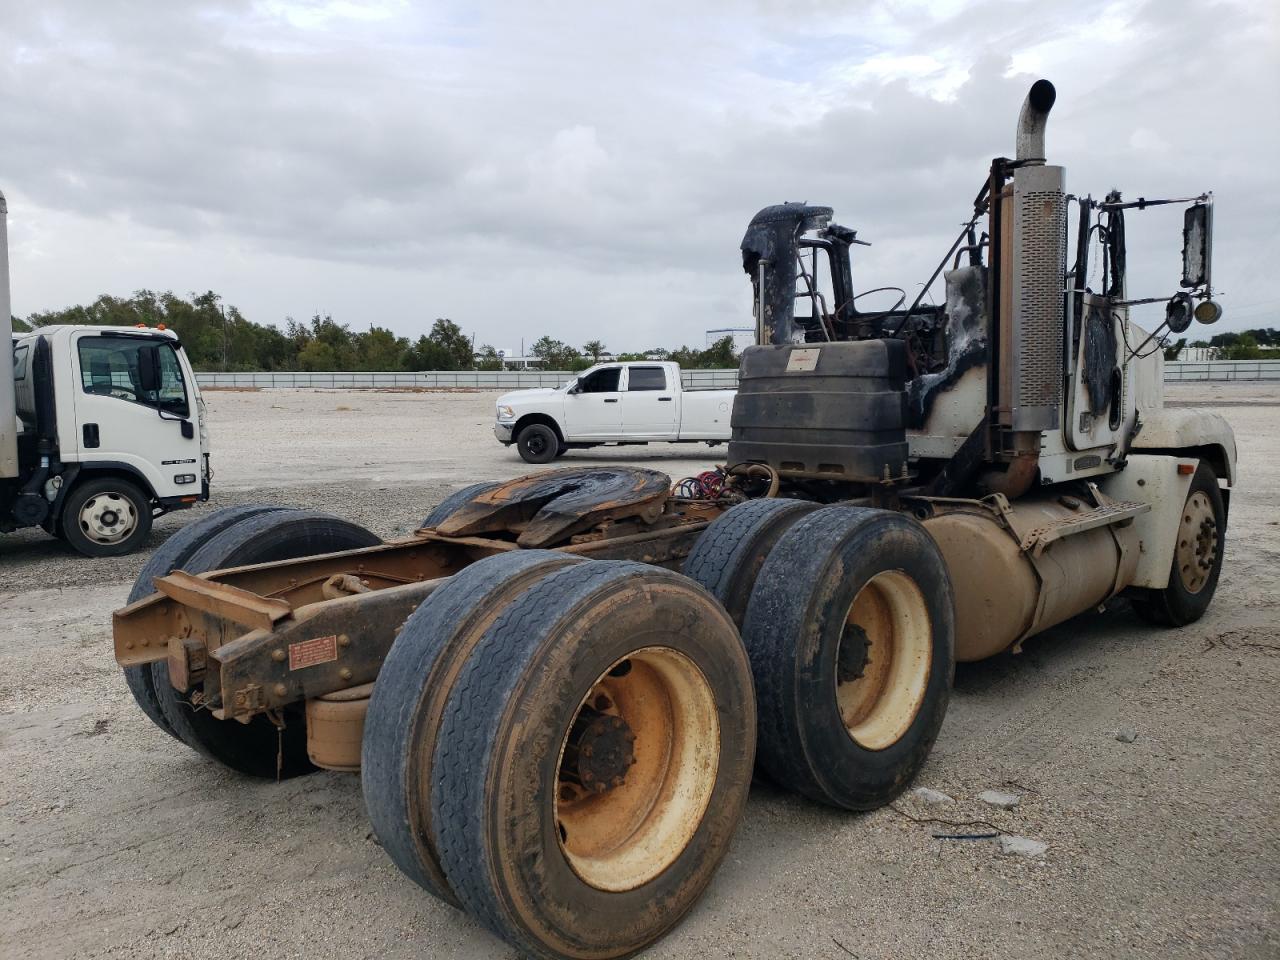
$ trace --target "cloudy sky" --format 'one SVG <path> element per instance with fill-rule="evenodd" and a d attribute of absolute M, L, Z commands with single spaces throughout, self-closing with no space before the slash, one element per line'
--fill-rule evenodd
<path fill-rule="evenodd" d="M 1226 310 L 1220 329 L 1280 324 L 1280 173 L 1280 5 L 1271 0 L 838 2 L 442 3 L 275 0 L 46 0 L 0 6 L 0 188 L 9 196 L 13 310 L 20 315 L 143 288 L 219 292 L 261 323 L 327 312 L 357 328 L 376 322 L 413 337 L 447 315 L 483 341 L 514 351 L 546 332 L 576 344 L 598 336 L 614 350 L 703 341 L 706 328 L 750 324 L 749 288 L 736 251 L 745 223 L 760 206 L 788 199 L 829 204 L 874 247 L 856 249 L 855 285 L 915 287 L 926 278 L 961 224 L 992 156 L 1011 154 L 1017 109 L 1031 80 L 1045 75 L 1059 88 L 1048 136 L 1049 160 L 1066 165 L 1069 190 L 1098 195 L 1115 186 L 1131 197 L 1216 192 L 1215 278 Z M 1129 221 L 1131 295 L 1171 294 L 1178 280 L 1180 213 L 1135 214 Z"/>

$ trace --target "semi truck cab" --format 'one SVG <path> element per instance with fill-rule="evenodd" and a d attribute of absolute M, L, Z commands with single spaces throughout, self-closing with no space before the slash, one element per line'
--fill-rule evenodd
<path fill-rule="evenodd" d="M 0 362 L 0 532 L 38 525 L 88 557 L 127 554 L 145 543 L 155 516 L 208 499 L 210 478 L 205 410 L 190 363 L 175 333 L 161 328 L 55 325 L 12 336 L 12 362 Z M 0 324 L 11 329 L 3 226 L 3 202 L 0 197 Z"/>

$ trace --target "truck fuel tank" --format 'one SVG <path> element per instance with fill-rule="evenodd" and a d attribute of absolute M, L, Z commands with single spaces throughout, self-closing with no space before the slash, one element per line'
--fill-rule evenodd
<path fill-rule="evenodd" d="M 956 617 L 955 659 L 963 662 L 983 659 L 1020 645 L 1020 641 L 1100 604 L 1132 582 L 1138 559 L 1138 539 L 1131 522 L 1124 520 L 1094 527 L 1024 549 L 1023 544 L 1040 530 L 1110 509 L 1095 508 L 1075 497 L 1057 495 L 1051 498 L 1025 498 L 1010 505 L 1002 500 L 932 502 L 934 513 L 923 522 L 946 560 L 954 589 Z"/>

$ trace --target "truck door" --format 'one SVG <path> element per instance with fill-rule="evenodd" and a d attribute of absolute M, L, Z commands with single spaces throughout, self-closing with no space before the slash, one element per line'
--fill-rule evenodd
<path fill-rule="evenodd" d="M 194 423 L 194 392 L 187 380 L 174 343 L 169 338 L 115 333 L 97 334 L 85 331 L 72 339 L 71 365 L 75 382 L 75 425 L 59 424 L 60 441 L 64 456 L 74 447 L 82 464 L 113 460 L 133 467 L 148 480 L 158 498 L 199 495 L 200 491 L 200 441 Z M 158 389 L 144 390 L 140 371 L 146 349 L 158 348 L 159 380 Z"/>
<path fill-rule="evenodd" d="M 622 367 L 614 365 L 599 368 L 581 377 L 565 398 L 564 413 L 568 439 L 587 438 L 619 438 L 622 434 L 622 408 L 620 386 Z"/>
<path fill-rule="evenodd" d="M 622 405 L 624 434 L 629 438 L 677 439 L 679 431 L 679 399 L 676 384 L 668 384 L 668 370 L 660 365 L 629 365 Z"/>

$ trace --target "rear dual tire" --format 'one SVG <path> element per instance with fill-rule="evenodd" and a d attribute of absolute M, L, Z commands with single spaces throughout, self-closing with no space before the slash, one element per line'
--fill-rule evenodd
<path fill-rule="evenodd" d="M 153 557 L 138 578 L 131 597 L 136 600 L 153 592 L 153 578 L 178 568 L 194 574 L 225 568 L 297 558 L 376 545 L 382 540 L 361 527 L 327 514 L 298 510 L 252 507 L 222 511 L 202 520 L 170 550 Z M 263 778 L 286 778 L 314 771 L 307 753 L 304 708 L 299 702 L 282 710 L 283 728 L 278 728 L 264 715 L 255 716 L 248 724 L 216 719 L 208 710 L 192 702 L 191 691 L 177 691 L 170 682 L 167 660 L 135 668 L 150 675 L 126 672 L 126 680 L 140 707 L 158 726 L 204 756 L 244 775 Z"/>
<path fill-rule="evenodd" d="M 434 848 L 448 891 L 461 906 L 527 956 L 619 957 L 640 950 L 671 928 L 702 893 L 725 853 L 746 801 L 754 750 L 754 708 L 749 665 L 734 625 L 712 598 L 685 578 L 655 567 L 620 561 L 581 563 L 533 559 L 524 570 L 537 580 L 503 602 L 492 621 L 467 651 L 454 650 L 456 677 L 442 687 L 439 721 L 430 706 L 440 667 L 422 665 L 455 640 L 431 640 L 425 627 L 460 616 L 469 620 L 508 572 L 511 556 L 481 560 L 457 576 L 458 590 L 439 589 L 414 614 L 424 629 L 404 630 L 383 669 L 366 722 L 363 784 L 376 831 L 398 864 L 407 855 L 413 879 L 425 846 Z M 433 747 L 425 728 L 438 721 Z"/>
<path fill-rule="evenodd" d="M 897 512 L 831 505 L 801 518 L 781 537 L 764 562 L 751 595 L 742 633 L 751 659 L 758 703 L 759 763 L 772 780 L 820 802 L 852 810 L 870 810 L 888 803 L 908 785 L 925 761 L 941 727 L 949 698 L 954 669 L 954 612 L 950 581 L 940 550 L 919 524 Z"/>

